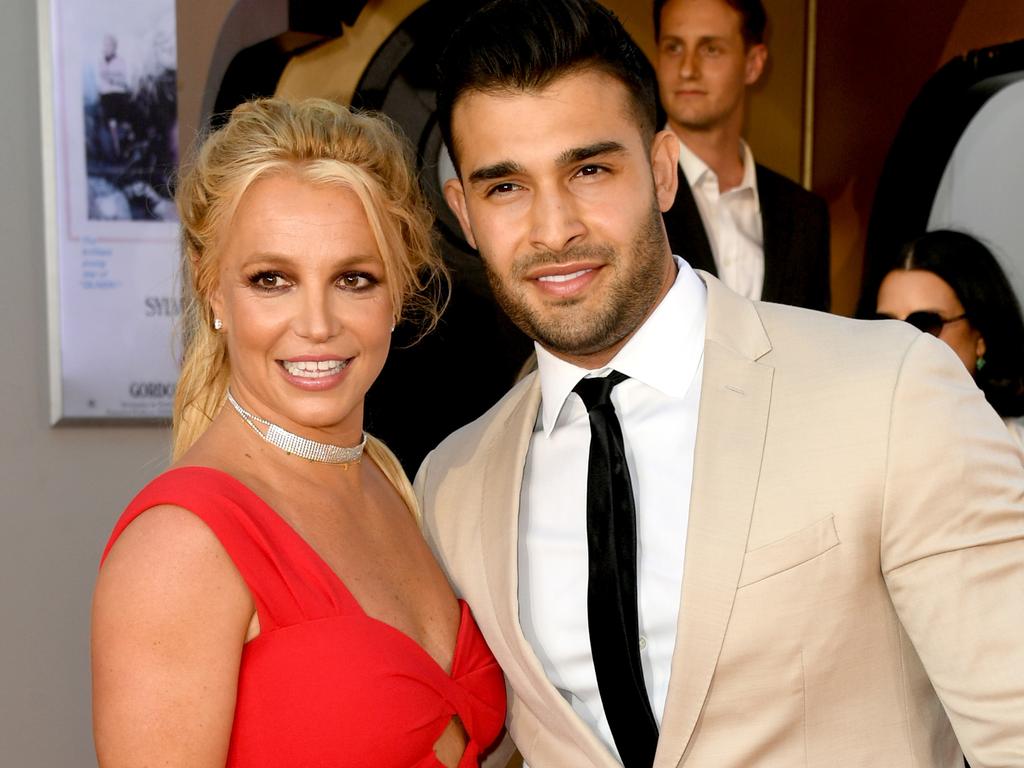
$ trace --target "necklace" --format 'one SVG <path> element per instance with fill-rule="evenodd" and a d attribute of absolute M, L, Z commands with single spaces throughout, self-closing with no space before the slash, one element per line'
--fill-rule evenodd
<path fill-rule="evenodd" d="M 246 424 L 264 440 L 278 447 L 290 455 L 295 455 L 313 462 L 343 465 L 345 469 L 351 464 L 360 462 L 368 437 L 365 432 L 360 443 L 352 447 L 339 446 L 313 441 L 294 434 L 243 409 L 228 390 L 227 399 Z M 257 423 L 264 425 L 267 431 L 262 431 L 257 427 Z"/>

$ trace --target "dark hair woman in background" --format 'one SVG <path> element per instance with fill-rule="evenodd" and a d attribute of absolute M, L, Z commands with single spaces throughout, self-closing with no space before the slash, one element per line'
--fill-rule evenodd
<path fill-rule="evenodd" d="M 904 246 L 898 266 L 887 274 L 880 286 L 876 304 L 878 316 L 904 320 L 942 339 L 957 353 L 993 407 L 1004 420 L 1017 441 L 1024 447 L 1024 422 L 1020 418 L 1024 412 L 1024 323 L 1016 296 L 999 264 L 987 247 L 968 234 L 950 230 L 938 230 L 923 235 Z"/>

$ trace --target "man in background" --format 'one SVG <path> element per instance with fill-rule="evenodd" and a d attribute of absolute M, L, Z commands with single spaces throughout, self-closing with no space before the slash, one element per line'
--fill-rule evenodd
<path fill-rule="evenodd" d="M 824 201 L 786 178 L 756 163 L 749 147 L 742 139 L 746 91 L 762 77 L 768 53 L 764 40 L 766 16 L 761 0 L 654 0 L 654 24 L 658 47 L 656 67 L 661 103 L 667 115 L 667 125 L 680 141 L 679 190 L 673 207 L 664 214 L 670 245 L 693 266 L 716 275 L 728 286 L 745 297 L 826 310 L 830 309 L 828 212 Z"/>

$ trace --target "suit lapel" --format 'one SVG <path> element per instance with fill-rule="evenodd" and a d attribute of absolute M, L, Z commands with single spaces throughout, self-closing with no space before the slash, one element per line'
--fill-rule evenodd
<path fill-rule="evenodd" d="M 742 566 L 757 487 L 767 423 L 774 369 L 755 361 L 770 350 L 770 344 L 752 303 L 725 289 L 716 279 L 701 275 L 708 285 L 708 320 L 681 603 L 668 697 L 655 764 L 658 768 L 677 766 L 691 737 L 708 692 L 725 635 Z"/>
<path fill-rule="evenodd" d="M 519 620 L 518 589 L 518 527 L 522 483 L 526 459 L 540 403 L 539 381 L 536 376 L 507 418 L 499 424 L 489 449 L 482 452 L 485 457 L 482 479 L 484 509 L 481 524 L 481 546 L 486 578 L 499 630 L 505 643 L 510 650 L 509 658 L 498 658 L 518 697 L 530 700 L 531 710 L 538 702 L 543 709 L 537 712 L 539 718 L 544 710 L 555 714 L 568 725 L 573 739 L 581 750 L 591 756 L 594 765 L 618 765 L 601 742 L 576 714 L 566 700 L 548 680 L 542 665 L 523 634 Z"/>
<path fill-rule="evenodd" d="M 761 209 L 764 263 L 764 278 L 761 299 L 767 301 L 778 301 L 782 294 L 787 271 L 792 260 L 792 215 L 787 204 L 788 200 L 783 191 L 778 189 L 771 177 L 762 166 L 758 165 L 756 169 L 759 201 Z"/>
<path fill-rule="evenodd" d="M 481 544 L 485 574 L 491 599 L 503 638 L 519 658 L 528 660 L 527 667 L 532 667 L 536 657 L 520 631 L 518 615 L 518 525 L 521 489 L 526 457 L 540 401 L 539 383 L 536 377 L 507 419 L 499 423 L 490 448 L 482 453 L 485 458 L 482 474 L 484 506 L 481 524 Z"/>

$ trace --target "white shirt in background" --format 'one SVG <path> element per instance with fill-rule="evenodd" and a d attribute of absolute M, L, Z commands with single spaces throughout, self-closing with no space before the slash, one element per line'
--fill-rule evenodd
<path fill-rule="evenodd" d="M 763 225 L 757 187 L 755 163 L 749 146 L 741 141 L 743 168 L 743 178 L 739 185 L 723 193 L 719 189 L 718 177 L 712 169 L 680 141 L 680 166 L 689 184 L 711 246 L 719 278 L 734 291 L 752 300 L 760 300 L 764 279 Z"/>

